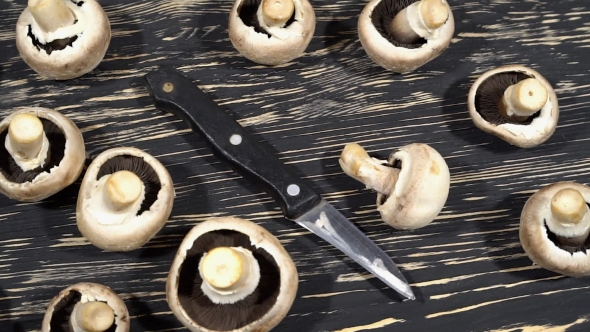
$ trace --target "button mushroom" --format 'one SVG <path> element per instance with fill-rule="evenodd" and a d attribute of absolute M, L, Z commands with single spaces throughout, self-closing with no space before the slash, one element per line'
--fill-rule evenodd
<path fill-rule="evenodd" d="M 349 143 L 344 147 L 339 160 L 340 166 L 347 175 L 363 183 L 370 189 L 377 191 L 377 208 L 384 222 L 397 229 L 415 229 L 425 226 L 434 220 L 443 208 L 448 196 L 450 184 L 450 174 L 447 164 L 440 154 L 430 146 L 420 143 L 415 143 L 404 146 L 391 154 L 387 162 L 370 157 L 366 151 L 357 143 Z"/>
<path fill-rule="evenodd" d="M 136 249 L 142 246 L 158 233 L 167 221 L 172 209 L 175 193 L 171 177 L 165 167 L 154 157 L 139 149 L 128 147 L 121 147 L 107 150 L 98 155 L 89 166 L 83 179 L 78 198 L 76 215 L 77 225 L 82 235 L 95 246 L 107 251 L 128 251 Z"/>
<path fill-rule="evenodd" d="M 172 311 L 181 323 L 191 331 L 269 331 L 286 316 L 295 298 L 298 286 L 298 278 L 296 268 L 290 256 L 275 237 L 263 228 L 252 222 L 242 219 L 230 217 L 209 219 L 192 228 L 181 244 L 169 272 L 166 286 L 168 303 Z"/>
<path fill-rule="evenodd" d="M 588 206 L 590 199 L 590 187 L 574 182 L 557 182 L 541 189 L 532 195 L 527 201 L 522 211 L 520 220 L 519 235 L 522 247 L 533 262 L 546 269 L 554 272 L 573 277 L 590 276 L 590 257 L 587 253 L 587 249 L 590 248 L 590 214 Z"/>
<path fill-rule="evenodd" d="M 308 0 L 235 0 L 229 19 L 229 37 L 234 47 L 246 58 L 257 63 L 267 65 L 279 65 L 290 61 L 300 56 L 306 49 L 314 34 L 316 21 L 313 8 Z"/>
<path fill-rule="evenodd" d="M 450 44 L 455 28 L 454 19 L 451 9 L 446 0 L 370 0 L 361 13 L 358 22 L 358 32 L 360 41 L 368 56 L 378 65 L 388 70 L 399 73 L 410 72 L 439 56 Z"/>
<path fill-rule="evenodd" d="M 93 70 L 103 59 L 110 43 L 111 33 L 109 20 L 99 3 L 95 0 L 29 0 L 27 8 L 22 12 L 17 22 L 16 31 L 16 45 L 23 60 L 36 72 L 40 75 L 50 79 L 63 80 L 72 79 L 83 75 Z"/>
<path fill-rule="evenodd" d="M 81 175 L 86 157 L 84 141 L 81 133 L 77 126 L 68 118 L 55 110 L 37 107 L 30 107 L 21 109 L 11 114 L 0 122 L 0 192 L 9 198 L 24 202 L 33 202 L 42 200 L 60 191 L 74 182 Z"/>
<path fill-rule="evenodd" d="M 130 325 L 128 309 L 125 304 L 116 293 L 106 286 L 95 283 L 83 282 L 72 285 L 61 291 L 58 295 L 53 298 L 49 304 L 42 322 L 42 332 L 53 332 L 57 331 L 70 332 L 104 332 L 108 331 L 117 332 L 126 332 L 130 330 Z"/>
<path fill-rule="evenodd" d="M 537 146 L 549 139 L 556 129 L 559 115 L 559 110 L 557 97 L 550 83 L 540 74 L 535 70 L 519 65 L 507 65 L 490 70 L 479 77 L 473 84 L 468 95 L 468 107 L 470 116 L 476 127 L 501 139 L 517 147 L 526 148 Z"/>

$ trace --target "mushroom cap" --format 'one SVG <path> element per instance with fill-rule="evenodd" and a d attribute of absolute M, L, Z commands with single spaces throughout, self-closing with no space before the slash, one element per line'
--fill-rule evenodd
<path fill-rule="evenodd" d="M 115 315 L 115 323 L 117 327 L 114 332 L 128 332 L 130 329 L 130 319 L 128 310 L 122 299 L 113 291 L 108 287 L 101 284 L 88 282 L 82 282 L 70 286 L 64 289 L 50 301 L 44 316 L 41 327 L 42 332 L 51 332 L 51 323 L 54 316 L 54 310 L 61 305 L 65 304 L 61 302 L 72 292 L 78 292 L 82 294 L 82 301 L 85 295 L 88 299 L 106 302 L 113 310 Z"/>
<path fill-rule="evenodd" d="M 80 6 L 73 1 L 66 1 L 67 6 L 74 14 L 78 21 L 75 25 L 57 29 L 51 36 L 55 39 L 69 38 L 78 35 L 77 39 L 72 43 L 72 47 L 66 47 L 61 50 L 55 50 L 49 54 L 45 51 L 36 47 L 28 36 L 30 26 L 33 31 L 40 31 L 29 9 L 23 10 L 17 22 L 16 29 L 16 43 L 18 51 L 25 62 L 36 72 L 40 75 L 50 79 L 61 80 L 73 79 L 92 71 L 103 59 L 110 43 L 111 35 L 110 23 L 101 5 L 95 0 L 83 0 Z"/>
<path fill-rule="evenodd" d="M 449 5 L 449 15 L 447 21 L 440 27 L 439 34 L 436 38 L 428 40 L 420 47 L 412 49 L 408 48 L 395 46 L 389 41 L 381 35 L 372 22 L 372 17 L 374 9 L 380 2 L 386 0 L 371 0 L 366 5 L 360 15 L 358 21 L 358 29 L 359 39 L 368 56 L 377 64 L 385 69 L 398 73 L 405 73 L 410 72 L 418 68 L 437 57 L 445 51 L 450 44 L 455 30 L 455 24 L 453 14 Z M 392 1 L 401 1 L 399 0 L 389 0 Z"/>
<path fill-rule="evenodd" d="M 279 65 L 290 61 L 300 56 L 305 50 L 309 44 L 315 32 L 316 19 L 313 7 L 308 0 L 293 0 L 295 9 L 294 8 L 295 21 L 283 29 L 289 36 L 285 38 L 271 37 L 264 33 L 260 33 L 255 31 L 254 27 L 246 25 L 240 17 L 239 13 L 246 0 L 236 0 L 230 12 L 228 30 L 230 39 L 234 47 L 245 57 L 254 62 L 265 65 Z"/>
<path fill-rule="evenodd" d="M 520 241 L 523 248 L 526 253 L 532 261 L 545 269 L 571 277 L 580 277 L 590 275 L 590 256 L 582 251 L 571 253 L 558 247 L 554 242 L 549 239 L 547 230 L 545 224 L 545 220 L 551 216 L 551 201 L 554 194 L 563 189 L 567 188 L 571 188 L 580 192 L 586 202 L 590 202 L 590 187 L 574 182 L 565 181 L 555 183 L 547 186 L 539 190 L 528 199 L 523 208 L 520 219 L 519 232 Z"/>
<path fill-rule="evenodd" d="M 51 109 L 38 107 L 27 107 L 14 112 L 0 122 L 0 133 L 7 130 L 13 117 L 21 113 L 33 114 L 39 118 L 48 120 L 54 123 L 63 133 L 66 139 L 64 155 L 58 166 L 40 174 L 32 181 L 23 183 L 19 183 L 10 181 L 0 172 L 0 192 L 9 198 L 24 202 L 34 202 L 42 200 L 60 191 L 71 184 L 78 179 L 84 167 L 84 163 L 86 159 L 84 140 L 80 131 L 73 121 L 57 111 Z"/>
<path fill-rule="evenodd" d="M 142 246 L 158 233 L 167 221 L 172 210 L 175 193 L 172 180 L 167 170 L 159 161 L 149 154 L 139 149 L 130 147 L 120 147 L 107 150 L 98 155 L 88 167 L 81 185 L 77 203 L 76 219 L 78 228 L 82 235 L 90 242 L 97 247 L 107 251 L 128 251 L 136 249 Z M 108 224 L 102 223 L 86 208 L 91 204 L 92 192 L 98 181 L 97 177 L 102 165 L 110 159 L 121 155 L 140 157 L 150 166 L 157 175 L 161 187 L 157 195 L 156 201 L 145 211 L 141 215 L 120 224 Z"/>
<path fill-rule="evenodd" d="M 559 116 L 559 109 L 557 97 L 550 83 L 538 72 L 530 68 L 520 65 L 504 65 L 488 71 L 481 75 L 473 84 L 470 89 L 468 96 L 468 106 L 469 114 L 475 126 L 485 132 L 496 136 L 512 145 L 522 148 L 529 148 L 539 145 L 549 139 L 556 129 Z M 493 75 L 510 72 L 522 73 L 541 82 L 546 89 L 548 96 L 547 102 L 540 111 L 538 117 L 534 118 L 530 124 L 506 123 L 497 125 L 489 122 L 483 118 L 476 108 L 476 95 L 481 84 Z"/>
<path fill-rule="evenodd" d="M 388 162 L 392 166 L 401 160 L 401 170 L 396 184 L 393 193 L 388 196 L 377 194 L 377 207 L 384 222 L 397 229 L 416 229 L 424 226 L 433 221 L 445 205 L 448 196 L 450 185 L 450 172 L 444 159 L 437 151 L 428 145 L 421 143 L 413 143 L 402 147 L 390 155 Z"/>
<path fill-rule="evenodd" d="M 280 271 L 280 291 L 275 303 L 261 318 L 256 321 L 232 331 L 236 332 L 259 331 L 268 331 L 280 323 L 290 309 L 295 299 L 298 287 L 298 277 L 296 267 L 289 254 L 275 237 L 264 228 L 250 221 L 233 217 L 221 217 L 209 219 L 193 227 L 187 234 L 181 244 L 173 261 L 166 283 L 167 301 L 172 311 L 179 321 L 192 332 L 218 332 L 202 326 L 190 317 L 180 303 L 178 295 L 180 271 L 182 265 L 186 258 L 187 252 L 193 245 L 194 241 L 204 234 L 209 232 L 221 230 L 233 230 L 247 235 L 255 247 L 263 249 L 273 257 Z"/>

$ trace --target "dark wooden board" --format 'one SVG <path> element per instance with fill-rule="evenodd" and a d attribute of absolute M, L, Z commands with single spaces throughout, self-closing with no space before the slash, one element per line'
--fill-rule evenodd
<path fill-rule="evenodd" d="M 518 236 L 519 215 L 526 199 L 542 186 L 564 179 L 586 183 L 590 172 L 590 118 L 586 106 L 590 101 L 589 50 L 590 4 L 584 0 L 544 1 L 451 1 L 456 23 L 455 40 L 442 56 L 410 74 L 400 75 L 384 71 L 369 60 L 357 37 L 356 22 L 366 1 L 313 0 L 318 22 L 315 35 L 304 57 L 275 69 L 250 63 L 235 51 L 227 36 L 227 20 L 232 1 L 153 0 L 101 1 L 112 23 L 113 36 L 107 56 L 94 72 L 67 82 L 44 81 L 23 63 L 14 43 L 16 21 L 27 1 L 0 0 L 0 115 L 4 117 L 20 106 L 52 107 L 71 117 L 81 129 L 91 156 L 114 146 L 134 146 L 155 155 L 171 172 L 178 193 L 169 222 L 144 248 L 126 253 L 108 253 L 95 248 L 80 235 L 75 223 L 75 204 L 80 181 L 40 203 L 26 204 L 0 197 L 0 331 L 38 331 L 46 306 L 60 290 L 76 282 L 91 281 L 106 284 L 123 297 L 132 315 L 132 331 L 164 331 L 183 330 L 165 302 L 165 279 L 179 243 L 192 226 L 213 216 L 239 216 L 264 226 L 281 240 L 297 265 L 300 280 L 297 298 L 288 316 L 274 331 L 541 331 L 586 331 L 590 330 L 589 278 L 566 278 L 534 266 L 521 248 Z M 181 121 L 154 108 L 140 77 L 160 67 L 177 68 L 196 82 L 284 161 L 290 164 L 333 204 L 394 258 L 417 293 L 417 301 L 405 301 L 321 239 L 283 218 L 276 204 L 262 191 L 233 172 L 226 163 L 214 157 L 204 140 L 190 132 Z M 383 223 L 375 209 L 375 194 L 341 172 L 337 159 L 343 145 L 355 141 L 365 146 L 371 154 L 385 158 L 395 148 L 413 142 L 429 143 L 445 157 L 451 172 L 451 194 L 441 214 L 431 225 L 415 231 L 397 231 Z M 551 82 L 559 98 L 561 117 L 555 134 L 538 148 L 518 149 L 475 128 L 467 113 L 467 92 L 477 76 L 494 67 L 513 63 L 527 65 L 539 71 Z"/>

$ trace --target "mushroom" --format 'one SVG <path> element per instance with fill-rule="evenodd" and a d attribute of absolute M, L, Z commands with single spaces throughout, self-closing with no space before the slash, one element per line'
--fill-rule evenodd
<path fill-rule="evenodd" d="M 230 12 L 228 33 L 231 41 L 238 52 L 251 61 L 266 65 L 280 65 L 299 57 L 305 50 L 309 44 L 314 34 L 316 21 L 313 8 L 308 0 L 236 0 Z"/>
<path fill-rule="evenodd" d="M 80 190 L 77 205 L 76 217 L 78 229 L 87 240 L 97 247 L 107 251 L 128 251 L 136 249 L 142 246 L 158 233 L 167 221 L 172 209 L 175 193 L 171 177 L 167 170 L 157 159 L 140 149 L 129 147 L 120 147 L 107 150 L 98 155 L 89 166 L 83 179 Z"/>
<path fill-rule="evenodd" d="M 536 71 L 521 65 L 506 65 L 488 71 L 479 77 L 473 84 L 468 95 L 468 108 L 471 119 L 478 128 L 518 147 L 527 148 L 536 146 L 546 141 L 555 131 L 559 115 L 559 110 L 557 97 L 550 83 L 540 74 Z"/>
<path fill-rule="evenodd" d="M 287 252 L 276 238 L 264 228 L 250 221 L 233 217 L 221 217 L 209 219 L 192 228 L 185 237 L 179 248 L 171 266 L 166 285 L 167 301 L 172 311 L 179 321 L 191 331 L 211 332 L 216 331 L 269 331 L 286 316 L 295 298 L 298 286 L 298 277 L 295 265 Z"/>
<path fill-rule="evenodd" d="M 0 122 L 0 192 L 9 198 L 24 202 L 34 202 L 42 200 L 60 191 L 77 180 L 83 169 L 86 158 L 85 147 L 83 137 L 77 126 L 68 118 L 57 111 L 51 109 L 38 107 L 29 107 L 15 111 Z"/>
<path fill-rule="evenodd" d="M 451 9 L 446 0 L 369 0 L 358 18 L 358 33 L 361 44 L 370 58 L 377 64 L 385 69 L 399 73 L 411 72 L 439 56 L 450 44 L 455 28 L 454 19 Z"/>
<path fill-rule="evenodd" d="M 402 147 L 392 153 L 387 161 L 370 157 L 366 151 L 357 143 L 350 143 L 345 145 L 340 157 L 339 162 L 342 169 L 347 175 L 363 183 L 369 188 L 378 192 L 376 205 L 384 222 L 395 228 L 404 230 L 421 228 L 433 221 L 445 205 L 448 196 L 450 184 L 450 175 L 448 167 L 442 156 L 430 146 L 420 143 L 413 143 Z"/>
<path fill-rule="evenodd" d="M 555 183 L 544 187 L 532 195 L 525 204 L 521 214 L 519 230 L 520 241 L 524 250 L 532 261 L 545 269 L 571 277 L 590 276 L 590 257 L 586 251 L 590 246 L 590 215 L 588 204 L 590 200 L 590 187 L 574 182 L 564 182 Z"/>
<path fill-rule="evenodd" d="M 18 19 L 16 29 L 16 43 L 18 51 L 25 62 L 36 72 L 40 75 L 50 79 L 61 80 L 73 79 L 92 71 L 103 59 L 110 43 L 111 35 L 110 23 L 103 9 L 96 0 L 28 0 L 28 4 Z"/>
<path fill-rule="evenodd" d="M 83 282 L 72 285 L 61 291 L 58 295 L 53 298 L 49 304 L 42 322 L 42 332 L 53 332 L 57 331 L 72 332 L 102 332 L 106 331 L 119 332 L 126 332 L 130 330 L 130 319 L 127 307 L 117 294 L 108 287 L 100 284 L 87 282 Z"/>

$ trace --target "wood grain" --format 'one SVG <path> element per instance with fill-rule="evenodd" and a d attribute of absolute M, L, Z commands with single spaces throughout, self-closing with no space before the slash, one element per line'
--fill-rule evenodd
<path fill-rule="evenodd" d="M 227 36 L 227 17 L 233 2 L 205 0 L 100 1 L 112 23 L 113 37 L 105 59 L 91 74 L 67 82 L 44 81 L 21 60 L 14 43 L 16 21 L 27 2 L 0 0 L 0 117 L 20 107 L 39 106 L 57 109 L 73 119 L 81 129 L 91 156 L 114 146 L 135 146 L 157 157 L 170 171 L 178 194 L 169 223 L 145 248 L 128 253 L 104 253 L 83 239 L 75 226 L 75 204 L 80 181 L 42 202 L 28 205 L 0 197 L 0 258 L 0 331 L 38 331 L 47 303 L 62 289 L 81 280 L 104 283 L 121 295 L 130 310 L 133 331 L 171 331 L 184 330 L 171 313 L 165 300 L 165 280 L 176 249 L 190 227 L 213 216 L 239 216 L 263 225 L 280 239 L 297 264 L 300 279 L 298 296 L 288 316 L 274 331 L 522 331 L 589 331 L 590 325 L 588 278 L 566 278 L 534 266 L 519 245 L 518 226 L 520 212 L 528 196 L 543 186 L 563 179 L 586 183 L 590 172 L 590 117 L 586 109 L 590 99 L 590 77 L 588 71 L 590 4 L 583 0 L 548 1 L 460 0 L 450 1 L 456 21 L 455 39 L 443 55 L 414 72 L 403 75 L 389 73 L 372 63 L 357 40 L 356 21 L 365 1 L 313 0 L 318 22 L 315 35 L 304 57 L 273 69 L 249 62 L 234 50 Z M 181 121 L 154 108 L 141 77 L 155 68 L 175 68 L 188 75 L 284 161 L 293 167 L 397 262 L 418 296 L 417 301 L 402 301 L 400 297 L 324 241 L 285 219 L 268 195 L 232 171 L 226 163 L 214 157 L 204 140 L 190 132 Z M 382 223 L 375 209 L 375 194 L 341 172 L 337 159 L 343 145 L 355 141 L 383 159 L 395 148 L 414 142 L 428 143 L 445 157 L 451 172 L 451 190 L 447 204 L 435 222 L 417 231 L 397 231 Z M 530 66 L 544 75 L 557 91 L 561 112 L 558 129 L 547 142 L 533 149 L 518 149 L 475 128 L 468 116 L 466 102 L 471 83 L 485 71 L 511 62 Z"/>

